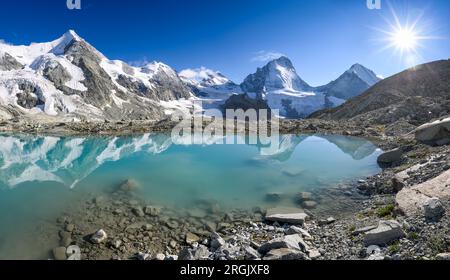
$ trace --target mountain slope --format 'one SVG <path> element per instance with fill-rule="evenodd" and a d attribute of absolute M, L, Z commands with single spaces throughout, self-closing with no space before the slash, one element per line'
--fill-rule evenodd
<path fill-rule="evenodd" d="M 343 74 L 336 80 L 331 82 L 327 85 L 316 88 L 316 90 L 328 96 L 333 96 L 342 99 L 347 100 L 356 96 L 362 93 L 377 83 L 381 80 L 374 72 L 359 64 L 355 64 L 348 70 Z"/>
<path fill-rule="evenodd" d="M 402 120 L 410 123 L 416 125 L 422 124 L 436 118 L 450 114 L 450 60 L 441 60 L 417 66 L 386 79 L 380 82 L 368 90 L 363 94 L 350 100 L 337 108 L 321 111 L 311 115 L 311 118 L 317 118 L 338 120 L 343 119 L 352 119 L 361 122 L 383 124 L 393 123 Z"/>
<path fill-rule="evenodd" d="M 257 72 L 248 76 L 241 85 L 242 90 L 253 98 L 266 100 L 271 109 L 279 109 L 281 117 L 294 118 L 304 118 L 316 111 L 340 105 L 347 99 L 362 93 L 379 80 L 373 72 L 359 64 L 355 64 L 338 79 L 325 86 L 319 87 L 312 87 L 299 77 L 291 61 L 286 57 L 282 57 L 272 61 L 262 68 L 258 68 Z"/>
<path fill-rule="evenodd" d="M 241 90 L 239 86 L 225 76 L 219 72 L 208 69 L 204 67 L 196 69 L 185 69 L 179 73 L 180 78 L 193 89 L 195 94 L 200 97 L 207 97 L 212 98 L 216 97 L 221 98 L 224 96 L 228 96 L 241 93 Z"/>
<path fill-rule="evenodd" d="M 161 63 L 156 63 L 140 68 L 132 67 L 121 61 L 111 61 L 73 31 L 68 31 L 60 39 L 47 43 L 32 44 L 28 46 L 14 46 L 0 43 L 0 108 L 4 117 L 25 114 L 35 114 L 44 113 L 51 116 L 70 117 L 81 119 L 160 119 L 164 117 L 167 110 L 167 102 L 175 101 L 182 98 L 186 99 L 192 97 L 190 90 L 181 80 L 173 69 Z"/>

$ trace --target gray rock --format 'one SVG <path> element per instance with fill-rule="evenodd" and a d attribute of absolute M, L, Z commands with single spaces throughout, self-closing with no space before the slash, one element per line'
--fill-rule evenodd
<path fill-rule="evenodd" d="M 73 232 L 73 231 L 75 228 L 76 227 L 72 224 L 68 224 L 65 226 L 65 230 L 68 232 Z"/>
<path fill-rule="evenodd" d="M 142 261 L 149 260 L 151 256 L 150 255 L 150 254 L 140 252 L 136 254 L 136 259 Z"/>
<path fill-rule="evenodd" d="M 306 254 L 301 251 L 296 249 L 284 248 L 280 248 L 278 249 L 274 249 L 268 252 L 264 258 L 262 259 L 265 260 L 269 261 L 276 260 L 282 261 L 295 260 L 305 260 L 306 258 Z"/>
<path fill-rule="evenodd" d="M 159 254 L 156 255 L 155 260 L 162 261 L 164 261 L 166 257 L 164 254 L 159 253 Z"/>
<path fill-rule="evenodd" d="M 300 203 L 304 203 L 302 202 L 307 201 L 313 200 L 313 194 L 309 192 L 302 192 L 298 194 L 297 198 Z"/>
<path fill-rule="evenodd" d="M 368 227 L 360 228 L 359 228 L 352 232 L 352 235 L 356 236 L 367 232 L 377 228 L 377 226 L 366 226 Z"/>
<path fill-rule="evenodd" d="M 392 178 L 392 187 L 396 193 L 400 192 L 402 190 L 406 187 L 406 183 L 403 177 L 402 177 L 397 174 Z"/>
<path fill-rule="evenodd" d="M 102 243 L 106 241 L 108 237 L 106 232 L 102 229 L 101 229 L 92 235 L 90 239 L 92 243 L 97 244 L 98 244 Z"/>
<path fill-rule="evenodd" d="M 319 250 L 317 250 L 313 249 L 315 250 L 310 250 L 308 251 L 308 255 L 311 260 L 315 260 L 321 257 L 321 254 Z"/>
<path fill-rule="evenodd" d="M 298 234 L 302 235 L 302 237 L 309 240 L 313 238 L 312 237 L 306 230 L 299 227 L 294 226 L 290 226 L 289 228 L 285 230 L 285 234 L 287 235 L 291 235 Z"/>
<path fill-rule="evenodd" d="M 147 215 L 154 217 L 158 216 L 161 212 L 161 208 L 156 207 L 152 206 L 148 206 L 144 207 L 144 213 Z"/>
<path fill-rule="evenodd" d="M 445 209 L 442 203 L 439 198 L 430 198 L 429 200 L 425 202 L 424 207 L 424 212 L 425 218 L 429 221 L 438 221 L 442 218 L 445 213 Z"/>
<path fill-rule="evenodd" d="M 290 235 L 274 239 L 263 244 L 259 247 L 258 252 L 264 255 L 265 254 L 270 251 L 276 249 L 286 248 L 287 249 L 294 249 L 300 251 L 301 251 L 302 248 L 301 248 L 300 244 L 304 244 L 304 242 L 302 238 L 299 234 L 294 234 L 296 235 Z"/>
<path fill-rule="evenodd" d="M 211 236 L 211 241 L 210 245 L 213 250 L 217 250 L 218 249 L 226 244 L 225 240 L 217 233 L 213 233 Z"/>
<path fill-rule="evenodd" d="M 176 241 L 172 240 L 169 242 L 169 246 L 174 249 L 176 248 L 178 244 L 177 243 Z"/>
<path fill-rule="evenodd" d="M 178 256 L 176 255 L 170 255 L 166 256 L 164 260 L 167 261 L 176 261 L 178 260 Z"/>
<path fill-rule="evenodd" d="M 143 211 L 142 207 L 136 206 L 138 207 L 133 207 L 132 211 L 134 215 L 136 215 L 138 217 L 144 217 L 145 215 L 144 211 Z"/>
<path fill-rule="evenodd" d="M 367 260 L 372 261 L 382 261 L 386 259 L 386 257 L 380 252 L 373 254 L 367 258 Z"/>
<path fill-rule="evenodd" d="M 118 240 L 115 240 L 111 242 L 111 246 L 116 249 L 119 249 L 122 244 L 122 241 L 117 239 Z"/>
<path fill-rule="evenodd" d="M 257 260 L 261 258 L 261 257 L 257 250 L 256 250 L 249 246 L 245 246 L 244 249 L 245 254 L 245 258 L 248 260 Z"/>
<path fill-rule="evenodd" d="M 398 148 L 384 153 L 379 156 L 377 160 L 379 164 L 385 165 L 389 165 L 397 162 L 401 160 L 403 155 L 403 150 L 402 148 Z"/>
<path fill-rule="evenodd" d="M 406 236 L 403 231 L 401 226 L 398 222 L 394 220 L 389 221 L 380 221 L 378 227 L 366 233 L 364 237 L 364 242 L 366 246 L 375 245 L 386 245 L 393 241 L 398 240 Z"/>
<path fill-rule="evenodd" d="M 450 188 L 447 187 L 448 183 L 450 180 L 450 170 L 447 170 L 440 175 L 434 178 L 420 184 L 405 188 L 396 195 L 396 200 L 395 200 L 398 210 L 402 213 L 408 216 L 422 215 L 425 205 L 429 200 L 431 198 L 448 199 L 450 196 Z"/>
<path fill-rule="evenodd" d="M 304 201 L 302 204 L 302 206 L 306 209 L 315 209 L 318 205 L 318 203 L 314 201 Z"/>
<path fill-rule="evenodd" d="M 21 64 L 13 57 L 9 54 L 8 53 L 4 53 L 2 56 L 0 53 L 0 71 L 7 71 L 23 69 L 24 66 Z"/>
<path fill-rule="evenodd" d="M 436 256 L 436 260 L 442 260 L 449 261 L 450 259 L 450 253 L 442 253 L 437 255 Z"/>
<path fill-rule="evenodd" d="M 207 260 L 209 258 L 210 254 L 210 253 L 207 247 L 203 245 L 200 245 L 195 249 L 194 254 L 194 258 L 197 260 Z"/>
<path fill-rule="evenodd" d="M 180 251 L 180 252 L 178 256 L 178 260 L 186 261 L 190 261 L 195 260 L 193 254 L 193 249 L 186 247 Z M 164 261 L 164 258 L 163 259 Z"/>
<path fill-rule="evenodd" d="M 309 216 L 300 209 L 292 208 L 273 208 L 268 210 L 265 219 L 266 221 L 282 223 L 286 223 L 296 225 L 303 225 Z"/>
<path fill-rule="evenodd" d="M 324 225 L 328 225 L 332 224 L 336 222 L 336 219 L 332 217 L 330 217 L 324 220 L 319 220 L 318 224 L 322 226 Z"/>
<path fill-rule="evenodd" d="M 67 260 L 66 249 L 65 247 L 58 247 L 53 249 L 53 255 L 55 260 Z"/>
<path fill-rule="evenodd" d="M 427 144 L 440 146 L 450 143 L 450 118 L 445 118 L 434 122 L 425 124 L 419 127 L 415 131 L 415 139 L 420 142 Z"/>
<path fill-rule="evenodd" d="M 198 236 L 194 234 L 189 232 L 189 233 L 186 234 L 185 241 L 188 245 L 191 245 L 198 242 L 200 240 L 200 236 L 199 238 Z"/>

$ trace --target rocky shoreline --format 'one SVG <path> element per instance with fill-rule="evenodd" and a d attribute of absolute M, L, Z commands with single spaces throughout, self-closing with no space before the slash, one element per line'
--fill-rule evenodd
<path fill-rule="evenodd" d="M 203 259 L 222 260 L 262 259 L 267 260 L 362 260 L 449 259 L 450 241 L 448 210 L 449 204 L 446 184 L 435 187 L 433 183 L 436 177 L 445 175 L 450 168 L 450 148 L 445 145 L 432 145 L 416 140 L 410 126 L 397 124 L 397 128 L 376 126 L 362 126 L 349 122 L 334 122 L 318 120 L 286 121 L 280 123 L 281 133 L 312 133 L 337 134 L 370 138 L 386 152 L 379 160 L 384 167 L 382 173 L 339 188 L 340 198 L 350 197 L 352 210 L 332 215 L 313 204 L 307 209 L 281 209 L 221 210 L 212 203 L 203 202 L 201 209 L 168 209 L 152 205 L 133 197 L 131 181 L 119 190 L 100 197 L 89 198 L 82 204 L 67 210 L 68 214 L 59 218 L 57 222 L 60 247 L 51 249 L 53 259 L 76 259 L 97 260 L 101 259 L 176 260 L 199 260 Z M 174 126 L 171 122 L 152 123 L 151 122 L 113 123 L 54 124 L 37 127 L 32 124 L 25 126 L 21 123 L 8 122 L 1 125 L 3 132 L 46 133 L 61 133 L 65 135 L 92 134 L 135 134 L 145 132 L 164 132 Z M 427 201 L 412 213 L 406 213 L 402 207 L 401 194 L 413 190 L 422 195 L 421 191 L 429 185 L 440 190 L 441 197 L 427 197 Z M 434 127 L 434 136 L 444 138 L 449 136 Z M 330 201 L 337 201 L 335 196 Z"/>

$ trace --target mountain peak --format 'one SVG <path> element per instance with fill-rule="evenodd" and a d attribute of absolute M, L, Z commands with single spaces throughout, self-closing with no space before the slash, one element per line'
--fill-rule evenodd
<path fill-rule="evenodd" d="M 354 74 L 359 77 L 359 78 L 370 86 L 371 86 L 377 83 L 381 80 L 373 71 L 362 65 L 358 63 L 357 63 L 353 65 L 352 65 L 349 70 L 346 71 L 347 73 Z"/>
<path fill-rule="evenodd" d="M 211 86 L 224 85 L 233 83 L 221 73 L 217 71 L 212 70 L 202 66 L 202 67 L 194 69 L 187 69 L 180 71 L 179 76 L 186 82 L 192 84 L 196 84 L 206 86 Z"/>
<path fill-rule="evenodd" d="M 82 39 L 81 38 L 75 31 L 70 29 L 66 32 L 65 32 L 61 38 L 67 39 L 70 40 L 74 40 L 78 41 Z"/>
<path fill-rule="evenodd" d="M 280 56 L 279 58 L 275 59 L 268 63 L 270 64 L 268 65 L 272 64 L 276 64 L 286 68 L 294 68 L 292 61 L 287 57 L 285 56 Z"/>
<path fill-rule="evenodd" d="M 64 54 L 66 47 L 74 41 L 82 41 L 82 38 L 73 30 L 68 30 L 68 31 L 64 33 L 61 37 L 53 42 L 55 46 L 52 50 L 51 52 L 55 54 L 56 55 L 60 55 Z"/>

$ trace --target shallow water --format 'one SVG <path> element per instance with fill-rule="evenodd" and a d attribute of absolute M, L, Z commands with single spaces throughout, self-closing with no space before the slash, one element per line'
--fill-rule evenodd
<path fill-rule="evenodd" d="M 273 206 L 266 198 L 267 193 L 280 193 L 290 197 L 301 191 L 315 191 L 335 186 L 340 183 L 372 175 L 380 171 L 375 159 L 382 151 L 365 139 L 340 136 L 327 136 L 287 135 L 281 136 L 278 148 L 269 153 L 259 145 L 186 145 L 174 144 L 169 136 L 161 134 L 148 134 L 137 137 L 112 137 L 68 138 L 0 135 L 0 258 L 28 258 L 33 255 L 30 251 L 40 246 L 45 248 L 46 244 L 35 244 L 42 241 L 32 234 L 33 228 L 41 226 L 50 228 L 60 214 L 88 194 L 99 194 L 112 191 L 124 180 L 131 178 L 140 185 L 137 195 L 155 205 L 171 207 L 190 207 L 200 200 L 215 200 L 224 208 L 243 208 Z M 289 199 L 279 202 L 276 206 L 292 206 L 294 200 Z M 55 242 L 49 236 L 48 243 Z"/>

